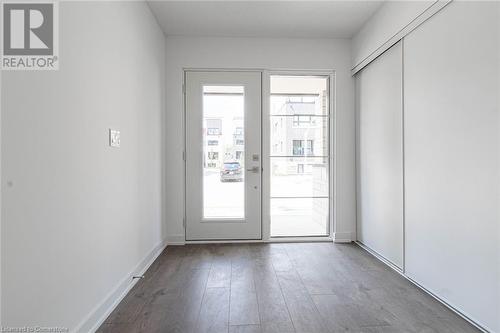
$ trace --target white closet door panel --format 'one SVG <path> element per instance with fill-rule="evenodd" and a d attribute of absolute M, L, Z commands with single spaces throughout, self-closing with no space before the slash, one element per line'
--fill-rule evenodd
<path fill-rule="evenodd" d="M 406 271 L 409 276 L 468 316 L 493 332 L 500 332 L 500 128 L 499 124 L 500 64 L 500 4 L 496 2 L 457 2 L 450 4 L 405 38 L 404 47 L 405 140 L 406 238 Z"/>
<path fill-rule="evenodd" d="M 402 46 L 400 41 L 356 75 L 357 111 L 357 131 L 358 201 L 357 232 L 358 240 L 400 268 L 403 268 L 403 164 L 402 141 Z"/>

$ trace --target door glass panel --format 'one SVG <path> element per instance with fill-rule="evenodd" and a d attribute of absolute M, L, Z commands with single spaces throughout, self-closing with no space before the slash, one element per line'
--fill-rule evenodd
<path fill-rule="evenodd" d="M 273 75 L 271 78 L 271 115 L 305 115 L 328 116 L 329 112 L 328 104 L 327 77 L 309 76 L 281 76 Z"/>
<path fill-rule="evenodd" d="M 311 198 L 271 198 L 271 216 L 272 220 L 271 227 L 271 234 L 273 237 L 294 236 L 323 236 L 328 234 L 328 216 L 329 198 Z"/>
<path fill-rule="evenodd" d="M 219 218 L 240 219 L 245 218 L 245 178 L 245 149 L 244 126 L 244 86 L 203 86 L 203 214 L 203 218 L 208 219 Z"/>
<path fill-rule="evenodd" d="M 329 94 L 329 76 L 271 76 L 270 117 L 270 155 L 271 237 L 295 236 L 325 236 L 329 234 Z"/>
<path fill-rule="evenodd" d="M 301 157 L 297 158 L 282 157 L 272 159 L 270 164 L 271 168 L 270 172 L 271 176 L 271 197 L 275 198 L 300 197 L 328 197 L 328 158 L 305 158 Z"/>
<path fill-rule="evenodd" d="M 320 116 L 298 116 L 294 115 L 282 116 L 271 115 L 270 119 L 271 145 L 270 156 L 328 156 L 328 117 Z"/>

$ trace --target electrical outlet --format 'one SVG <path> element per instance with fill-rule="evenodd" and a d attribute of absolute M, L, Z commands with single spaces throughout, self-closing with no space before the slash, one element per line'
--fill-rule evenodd
<path fill-rule="evenodd" d="M 109 129 L 109 145 L 112 147 L 120 147 L 120 131 L 118 130 Z"/>

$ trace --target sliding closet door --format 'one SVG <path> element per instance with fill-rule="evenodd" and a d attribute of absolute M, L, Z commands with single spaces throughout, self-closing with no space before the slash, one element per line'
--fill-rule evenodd
<path fill-rule="evenodd" d="M 405 269 L 410 277 L 492 332 L 500 332 L 500 110 L 500 4 L 496 2 L 468 2 L 454 1 L 405 38 L 404 53 L 405 126 L 406 252 Z"/>
<path fill-rule="evenodd" d="M 357 236 L 359 241 L 398 267 L 402 269 L 403 265 L 403 168 L 402 129 L 402 46 L 400 41 L 356 75 L 357 121 Z"/>

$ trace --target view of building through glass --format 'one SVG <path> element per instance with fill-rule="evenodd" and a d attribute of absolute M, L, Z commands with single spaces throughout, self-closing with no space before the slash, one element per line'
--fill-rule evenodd
<path fill-rule="evenodd" d="M 203 93 L 203 218 L 245 218 L 244 193 L 244 86 L 204 86 Z"/>
<path fill-rule="evenodd" d="M 329 106 L 328 77 L 296 76 L 271 76 L 270 119 L 270 132 L 271 228 L 271 237 L 296 236 L 325 236 L 329 234 L 329 119 Z"/>

